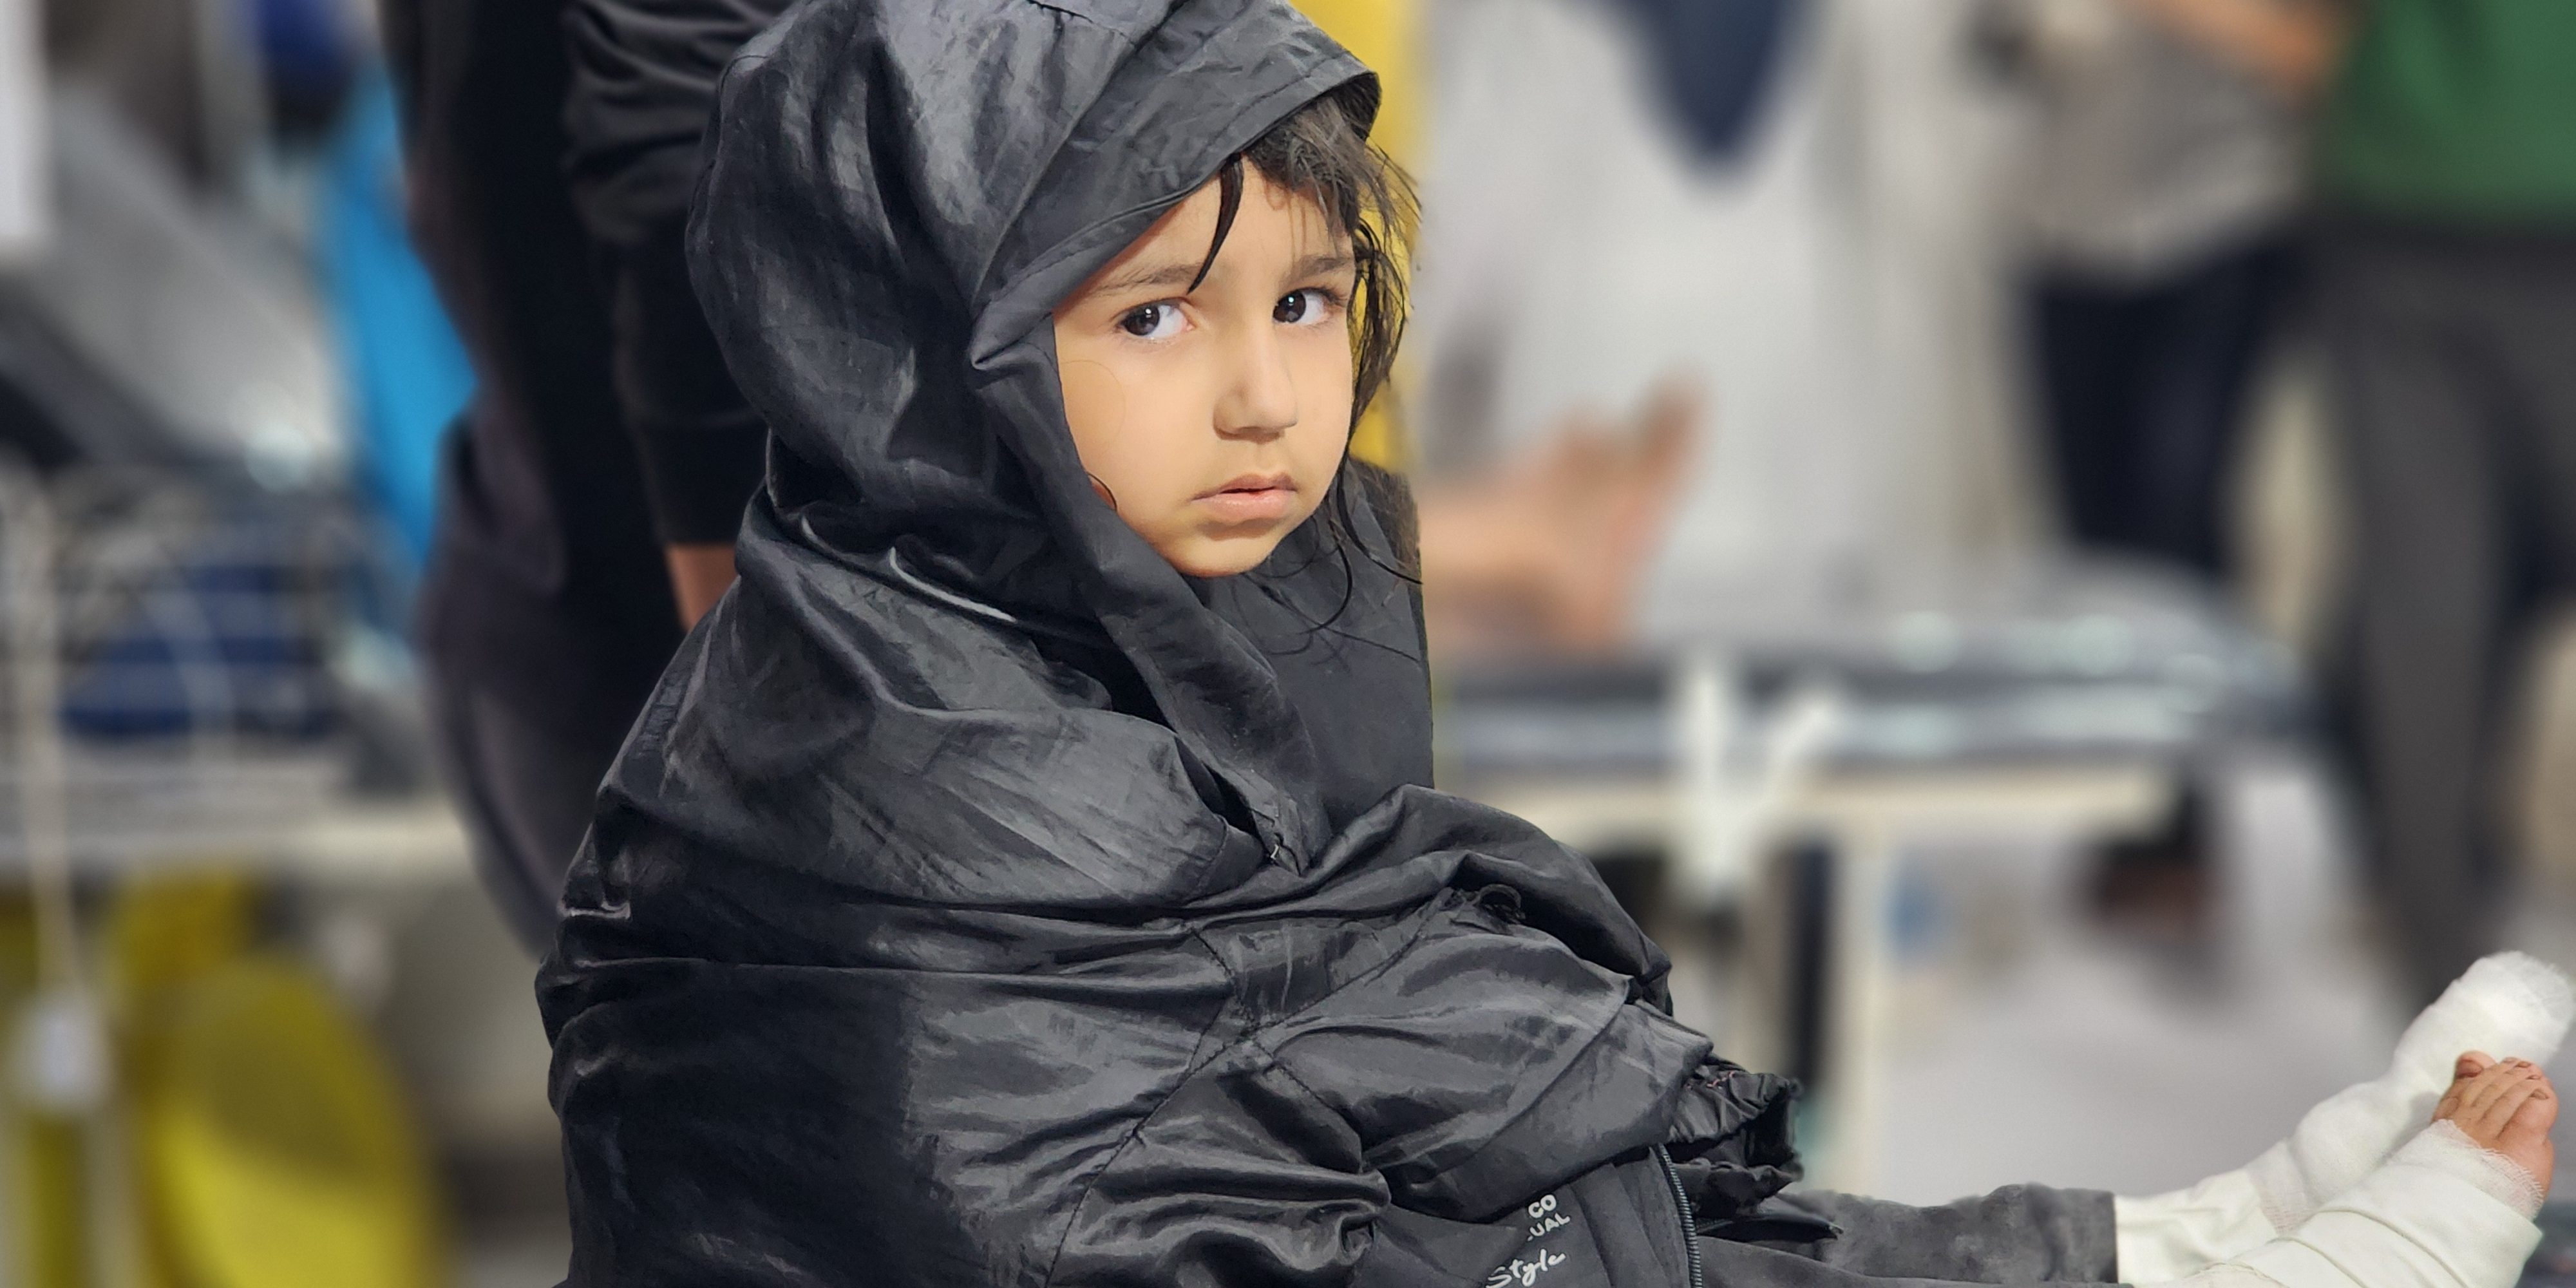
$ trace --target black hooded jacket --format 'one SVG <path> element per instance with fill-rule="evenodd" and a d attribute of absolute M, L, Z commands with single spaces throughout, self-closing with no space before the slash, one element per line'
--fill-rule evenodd
<path fill-rule="evenodd" d="M 885 1285 L 1200 1284 L 1686 1284 L 1709 1252 L 1690 1227 L 1801 1248 L 1805 1268 L 1848 1209 L 1771 1198 L 1793 1176 L 1784 1082 L 1727 1065 L 1663 1010 L 1665 962 L 1584 862 L 1520 820 L 1429 790 L 1429 709 L 1417 601 L 1369 507 L 1328 504 L 1347 538 L 1313 521 L 1252 574 L 1205 583 L 1178 574 L 1092 493 L 1064 425 L 1050 308 L 1275 121 L 1368 73 L 1279 0 L 810 0 L 749 46 L 728 71 L 690 237 L 695 282 L 732 372 L 774 433 L 771 471 L 740 541 L 741 583 L 686 641 L 609 777 L 541 986 L 575 1217 L 574 1284 Z M 1891 1240 L 1861 1272 L 2105 1278 L 2109 1203 L 2040 1192 L 1935 1221 L 1947 1251 Z"/>

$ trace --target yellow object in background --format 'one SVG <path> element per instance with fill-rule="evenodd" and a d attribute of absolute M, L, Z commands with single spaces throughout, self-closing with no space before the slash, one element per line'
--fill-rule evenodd
<path fill-rule="evenodd" d="M 1384 98 L 1372 137 L 1400 162 L 1409 158 L 1416 143 L 1417 101 L 1421 78 L 1416 69 L 1421 40 L 1418 5 L 1411 0 L 1296 0 L 1297 7 L 1314 23 L 1379 75 Z"/>
<path fill-rule="evenodd" d="M 427 1288 L 445 1282 L 444 1234 L 429 1161 L 399 1086 L 372 1039 L 313 970 L 259 946 L 262 888 L 243 873 L 204 868 L 127 876 L 113 890 L 97 941 L 117 1053 L 106 1106 L 48 1112 L 13 1095 L 10 1115 L 17 1282 L 43 1288 Z M 0 893 L 0 993 L 19 1017 L 35 994 L 32 918 L 23 899 Z"/>
<path fill-rule="evenodd" d="M 255 882 L 245 874 L 217 869 L 138 874 L 117 887 L 104 932 L 108 991 L 128 1007 L 145 1004 L 152 991 L 198 978 L 247 952 L 255 938 L 259 895 Z"/>
<path fill-rule="evenodd" d="M 248 875 L 216 868 L 189 868 L 130 875 L 115 888 L 100 931 L 101 961 L 118 1037 L 118 1091 L 129 1107 L 138 1093 L 149 1096 L 167 1079 L 166 1011 L 191 985 L 248 952 L 255 936 L 259 901 L 258 887 Z M 135 1243 L 130 1260 L 140 1288 L 181 1288 L 188 1283 L 148 1180 L 126 1196 L 126 1211 L 116 1219 Z M 149 1173 L 141 1158 L 150 1142 L 129 1135 L 130 1178 Z"/>
<path fill-rule="evenodd" d="M 33 1288 L 84 1288 L 93 1275 L 87 1220 L 89 1175 L 85 1126 L 81 1121 L 39 1111 L 20 1103 L 13 1084 L 8 1090 L 9 1191 L 15 1208 L 8 1214 L 14 1282 Z M 0 1020 L 0 1048 L 5 1048 L 13 1075 L 20 1016 L 35 992 L 37 968 L 33 909 L 23 892 L 0 893 Z"/>
<path fill-rule="evenodd" d="M 1303 13 L 1380 76 L 1383 99 L 1372 138 L 1400 163 L 1409 162 L 1417 145 L 1421 57 L 1420 6 L 1413 0 L 1295 0 Z M 1360 459 L 1389 468 L 1400 468 L 1404 458 L 1391 390 L 1382 396 L 1354 430 L 1350 451 Z"/>
<path fill-rule="evenodd" d="M 160 1076 L 134 1093 L 137 1137 L 162 1234 L 185 1283 L 220 1288 L 430 1288 L 443 1280 L 442 1236 L 425 1152 L 393 1074 L 367 1034 L 349 1019 L 324 984 L 298 962 L 255 954 L 229 963 L 176 990 L 162 1019 Z"/>
<path fill-rule="evenodd" d="M 16 1260 L 21 1282 L 32 1288 L 88 1288 L 95 1277 L 88 1216 L 90 1179 L 87 1125 L 79 1120 L 21 1110 L 12 1116 L 13 1185 L 18 1209 L 13 1215 L 14 1232 L 21 1241 Z"/>

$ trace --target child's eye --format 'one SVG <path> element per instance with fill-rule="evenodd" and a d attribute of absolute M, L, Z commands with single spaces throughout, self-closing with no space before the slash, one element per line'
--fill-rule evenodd
<path fill-rule="evenodd" d="M 1179 309 L 1171 303 L 1155 303 L 1141 306 L 1129 311 L 1121 317 L 1118 324 L 1123 331 L 1138 338 L 1149 339 L 1161 339 L 1176 334 L 1181 315 Z"/>
<path fill-rule="evenodd" d="M 1336 301 L 1331 292 L 1318 288 L 1309 288 L 1294 292 L 1282 298 L 1274 308 L 1274 320 L 1283 324 L 1311 323 L 1321 320 Z"/>

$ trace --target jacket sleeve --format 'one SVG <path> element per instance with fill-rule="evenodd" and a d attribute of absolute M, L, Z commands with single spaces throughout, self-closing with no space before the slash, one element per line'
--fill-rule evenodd
<path fill-rule="evenodd" d="M 733 52 L 787 7 L 786 0 L 575 0 L 566 11 L 566 46 L 571 64 L 564 119 L 570 152 L 567 163 L 576 209 L 603 253 L 602 269 L 612 304 L 615 390 L 641 462 L 657 531 L 666 543 L 732 542 L 745 502 L 761 477 L 766 430 L 731 381 L 687 276 L 682 240 L 716 84 Z"/>
<path fill-rule="evenodd" d="M 1816 1260 L 1834 1268 L 1878 1279 L 1928 1279 L 1971 1283 L 2110 1282 L 2118 1278 L 2110 1194 L 2018 1184 L 1943 1205 L 1920 1207 L 1825 1191 L 1802 1191 L 1780 1200 L 1833 1223 L 1839 1233 L 1805 1251 Z"/>
<path fill-rule="evenodd" d="M 1698 1241 L 1703 1263 L 1703 1283 L 1734 1288 L 1943 1288 L 1969 1282 L 2024 1284 L 2043 1281 L 2027 1278 L 1960 1279 L 1921 1275 L 1870 1274 L 1847 1263 L 1810 1256 L 1798 1249 L 1704 1237 Z M 2057 1280 L 2044 1282 L 2090 1282 L 2108 1284 L 2110 1279 Z"/>

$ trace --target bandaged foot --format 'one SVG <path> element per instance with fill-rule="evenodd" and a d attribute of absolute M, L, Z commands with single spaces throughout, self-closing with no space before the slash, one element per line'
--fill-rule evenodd
<path fill-rule="evenodd" d="M 2478 1052 L 2539 1065 L 2556 1053 L 2576 1008 L 2567 977 L 2549 965 L 2522 953 L 2503 953 L 2480 960 L 2415 1019 L 2400 1040 L 2389 1071 L 2376 1080 L 2347 1089 L 2312 1109 L 2289 1139 L 2273 1147 L 2246 1169 L 2275 1228 L 2286 1231 L 2360 1180 L 2421 1124 L 2451 1082 L 2463 1052 Z"/>
<path fill-rule="evenodd" d="M 2385 1074 L 2337 1093 L 2307 1113 L 2292 1134 L 2244 1168 L 2215 1176 L 2187 1189 L 2143 1198 L 2118 1197 L 2115 1201 L 2117 1252 L 2124 1279 L 2135 1284 L 2179 1279 L 2297 1229 L 2331 1200 L 2360 1184 L 2425 1124 L 2452 1081 L 2465 1051 L 2540 1064 L 2556 1052 L 2576 1011 L 2576 993 L 2560 971 L 2523 953 L 2502 953 L 2480 960 L 2407 1027 Z"/>
<path fill-rule="evenodd" d="M 2541 1235 L 2533 1220 L 2546 1196 L 2553 1157 L 2549 1139 L 2558 1099 L 2537 1066 L 2522 1060 L 2497 1061 L 2473 1052 L 2457 1061 L 2457 1077 L 2438 1103 L 2434 1121 L 2398 1148 L 2385 1164 L 2281 1237 L 2174 1282 L 2194 1288 L 2513 1288 Z M 2123 1279 L 2142 1281 L 2123 1266 Z"/>

